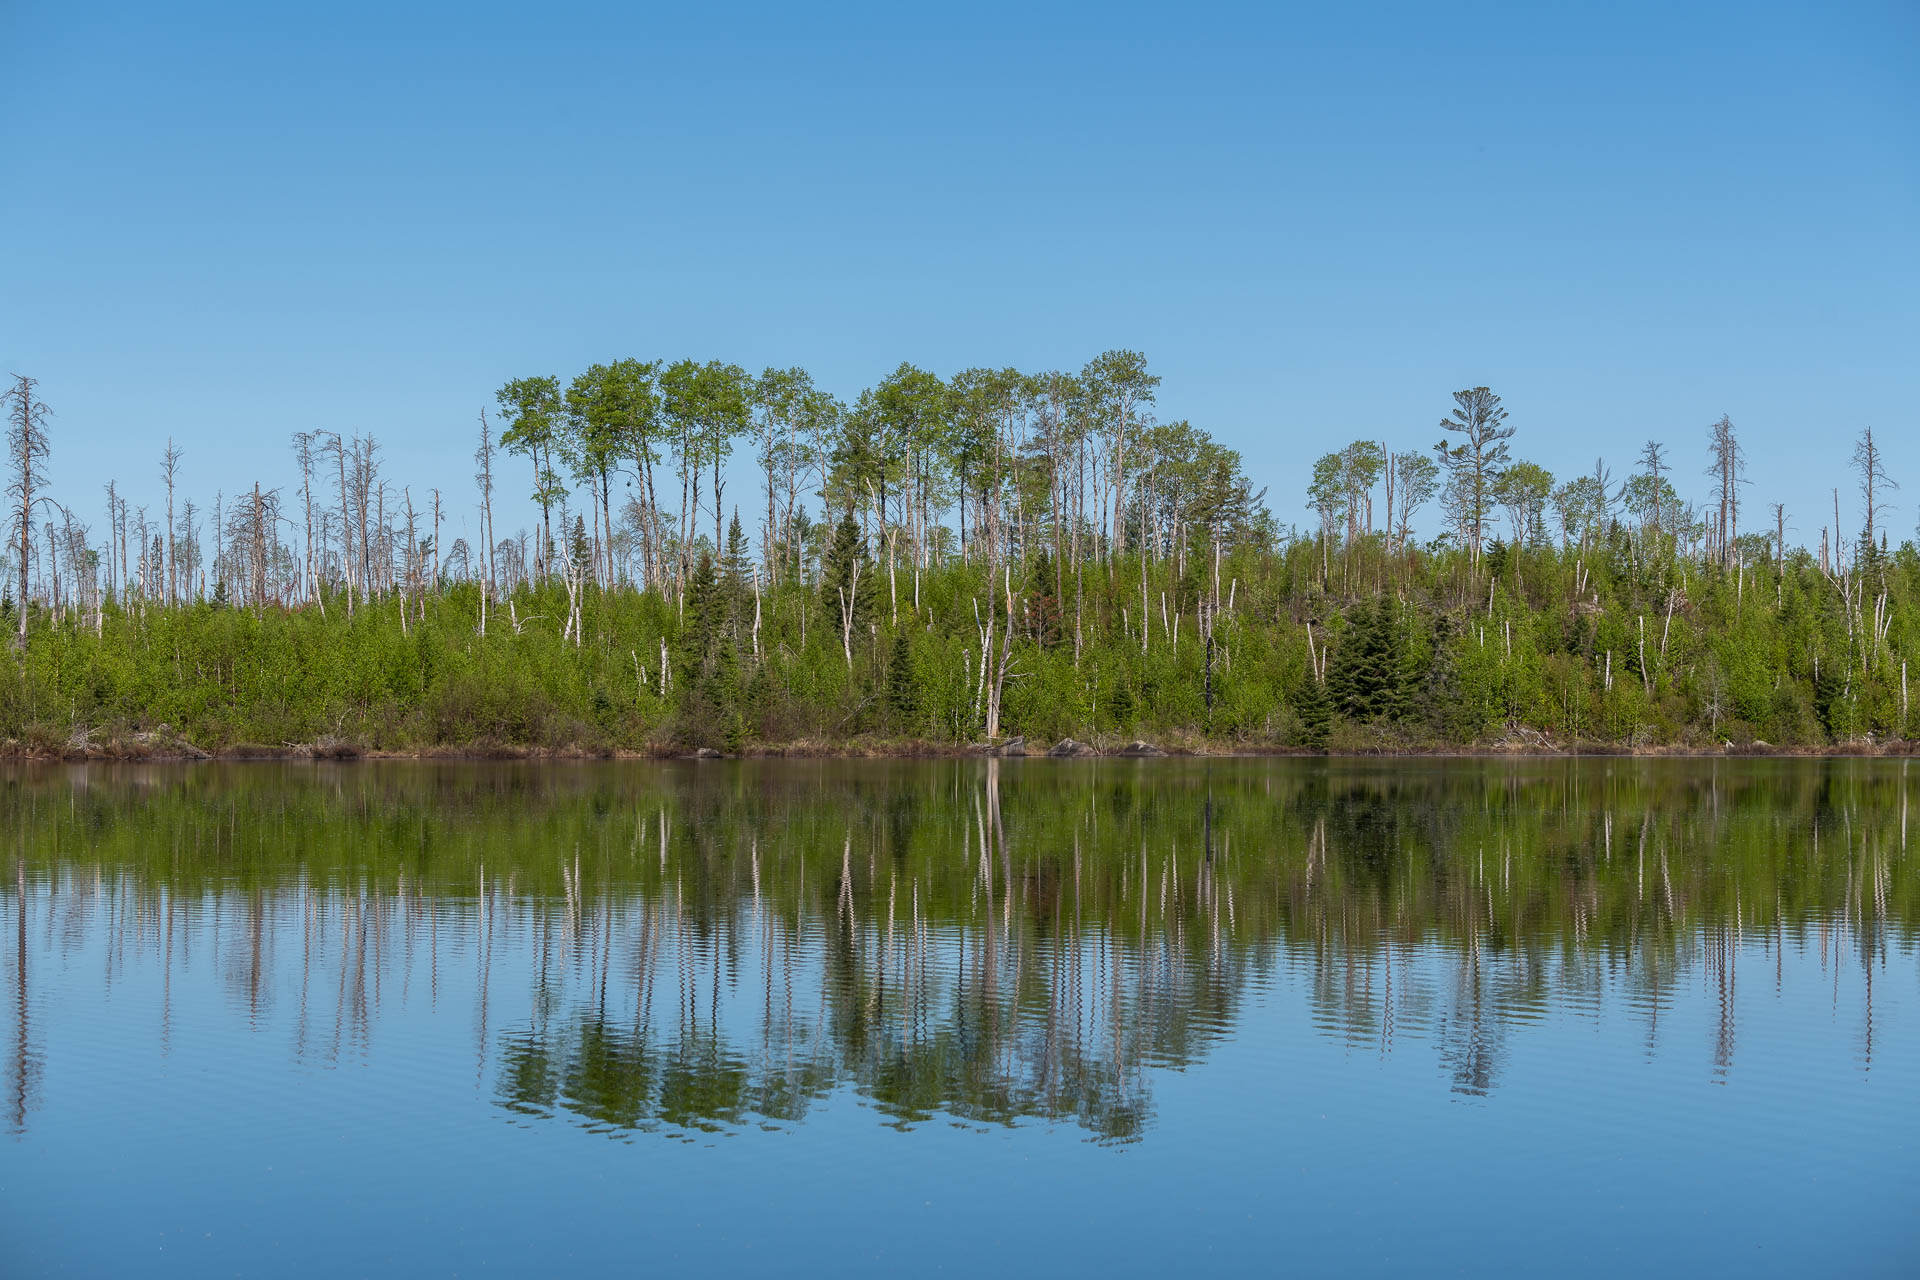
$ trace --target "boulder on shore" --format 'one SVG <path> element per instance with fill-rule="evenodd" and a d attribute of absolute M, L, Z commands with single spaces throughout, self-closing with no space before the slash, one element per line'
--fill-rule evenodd
<path fill-rule="evenodd" d="M 1097 755 L 1096 750 L 1091 745 L 1069 738 L 1064 738 L 1050 749 L 1047 754 L 1054 758 L 1075 758 Z"/>
<path fill-rule="evenodd" d="M 1140 740 L 1136 740 L 1117 750 L 1115 754 L 1120 756 L 1133 757 L 1159 757 L 1167 755 L 1164 750 L 1150 743 Z"/>

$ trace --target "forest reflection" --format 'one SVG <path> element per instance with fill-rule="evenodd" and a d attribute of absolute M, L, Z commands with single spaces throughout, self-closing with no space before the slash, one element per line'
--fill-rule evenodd
<path fill-rule="evenodd" d="M 564 1116 L 617 1133 L 799 1124 L 828 1097 L 850 1090 L 892 1124 L 1066 1122 L 1108 1142 L 1135 1139 L 1153 1124 L 1155 1068 L 1198 1066 L 1266 1000 L 1303 989 L 1317 1033 L 1382 1055 L 1421 1046 L 1461 1095 L 1497 1091 L 1514 1041 L 1542 1019 L 1609 1008 L 1643 1023 L 1649 1052 L 1701 1053 L 1703 1071 L 1733 1069 L 1743 987 L 1777 987 L 1787 969 L 1814 965 L 1866 999 L 1854 1036 L 1863 1067 L 1873 1058 L 1872 983 L 1915 940 L 1906 764 L 1886 761 L 1099 761 L 523 765 L 423 764 L 15 769 L 0 779 L 15 865 L 0 898 L 10 923 L 8 1125 L 26 1128 L 44 1070 L 36 976 L 97 954 L 106 984 L 143 982 L 163 1049 L 180 1031 L 181 993 L 214 985 L 251 1034 L 285 1034 L 298 1061 L 376 1056 L 414 1013 L 460 1014 L 463 1058 L 498 1105 L 519 1116 Z M 1717 1024 L 1711 1044 L 1663 1045 L 1662 1017 L 1704 990 Z"/>

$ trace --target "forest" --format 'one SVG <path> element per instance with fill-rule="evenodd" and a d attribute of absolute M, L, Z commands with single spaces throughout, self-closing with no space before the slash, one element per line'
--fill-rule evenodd
<path fill-rule="evenodd" d="M 1071 373 L 969 368 L 944 378 L 906 363 L 847 404 L 799 370 L 632 359 L 506 382 L 473 423 L 473 486 L 458 493 L 395 482 L 373 436 L 309 430 L 291 435 L 287 472 L 207 500 L 189 495 L 184 452 L 169 441 L 157 460 L 162 501 L 137 506 L 114 477 L 98 477 L 102 522 L 53 497 L 58 422 L 35 379 L 17 375 L 6 391 L 8 482 L 0 736 L 13 756 L 118 757 L 211 753 L 1015 753 L 1072 738 L 1083 752 L 1147 741 L 1175 751 L 1904 750 L 1909 734 L 1908 653 L 1920 557 L 1886 527 L 1894 483 L 1873 431 L 1861 431 L 1815 546 L 1790 544 L 1784 505 L 1753 509 L 1739 429 L 1724 416 L 1679 445 L 1650 440 L 1634 458 L 1562 478 L 1518 454 L 1525 439 L 1489 387 L 1436 396 L 1438 444 L 1361 440 L 1319 457 L 1299 507 L 1310 519 L 1281 526 L 1239 454 L 1188 421 L 1158 416 L 1160 380 L 1140 353 L 1115 349 Z M 477 537 L 444 537 L 461 515 Z"/>

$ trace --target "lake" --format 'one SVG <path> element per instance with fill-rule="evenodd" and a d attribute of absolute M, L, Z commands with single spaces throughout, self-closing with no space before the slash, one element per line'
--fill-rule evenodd
<path fill-rule="evenodd" d="M 1185 1274 L 1194 1272 L 1911 1275 L 1920 1271 L 1920 894 L 1909 844 L 1909 766 L 1885 760 L 1115 760 L 934 762 L 386 763 L 12 768 L 0 774 L 5 968 L 0 1115 L 0 1272 L 9 1275 L 524 1275 L 588 1268 L 679 1274 Z"/>

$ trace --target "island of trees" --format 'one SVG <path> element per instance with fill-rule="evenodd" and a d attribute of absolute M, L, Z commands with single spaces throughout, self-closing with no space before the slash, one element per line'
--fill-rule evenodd
<path fill-rule="evenodd" d="M 169 441 L 157 460 L 162 501 L 137 506 L 103 475 L 97 517 L 51 495 L 57 421 L 31 376 L 6 389 L 8 491 L 0 729 L 9 754 L 106 757 L 187 751 L 938 751 L 1074 738 L 1101 748 L 1141 738 L 1192 749 L 1280 750 L 1901 748 L 1909 735 L 1908 653 L 1920 556 L 1885 527 L 1893 485 L 1873 431 L 1863 430 L 1813 546 L 1791 544 L 1785 506 L 1752 507 L 1740 434 L 1724 415 L 1693 437 L 1564 479 L 1517 455 L 1517 425 L 1485 386 L 1436 397 L 1440 421 L 1400 442 L 1360 440 L 1318 459 L 1306 495 L 1307 527 L 1278 525 L 1238 454 L 1187 421 L 1157 416 L 1159 381 L 1138 352 L 1106 351 L 1077 372 L 968 369 L 945 378 L 906 364 L 846 404 L 799 370 L 633 359 L 507 382 L 473 424 L 474 486 L 459 493 L 395 483 L 371 435 L 294 433 L 286 473 L 236 492 L 190 497 L 186 456 Z"/>

